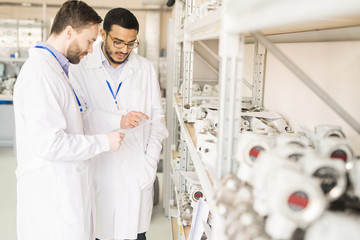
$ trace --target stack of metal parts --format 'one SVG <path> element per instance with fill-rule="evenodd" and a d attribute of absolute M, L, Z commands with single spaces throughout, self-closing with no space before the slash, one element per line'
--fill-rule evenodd
<path fill-rule="evenodd" d="M 200 198 L 204 198 L 204 194 L 200 184 L 196 184 L 192 183 L 189 181 L 187 181 L 187 189 L 188 191 L 183 193 L 181 196 L 180 203 L 179 202 L 180 210 L 180 214 L 179 218 L 181 222 L 181 223 L 184 227 L 192 224 L 193 212 L 195 208 L 196 210 L 196 205 L 200 199 Z"/>
<path fill-rule="evenodd" d="M 191 204 L 191 200 L 190 195 L 186 192 L 184 192 L 181 196 L 180 202 L 179 207 L 180 205 L 180 213 L 179 211 L 181 223 L 184 227 L 185 226 L 191 225 L 192 219 L 193 208 Z"/>
<path fill-rule="evenodd" d="M 262 134 L 254 131 L 242 133 L 237 144 L 237 150 L 238 168 L 235 175 L 225 175 L 218 187 L 216 199 L 219 210 L 226 220 L 226 233 L 230 239 L 257 239 L 247 233 L 256 227 L 257 232 L 261 239 L 303 239 L 307 240 L 330 239 L 358 239 L 360 235 L 360 172 L 360 160 L 355 157 L 349 143 L 339 127 L 325 126 L 317 126 L 314 131 L 303 134 L 293 134 L 285 131 L 281 134 Z M 250 213 L 252 221 L 250 225 L 244 228 L 243 217 Z"/>
<path fill-rule="evenodd" d="M 251 188 L 247 185 L 239 180 L 235 175 L 228 174 L 227 173 L 219 184 L 219 189 L 216 193 L 216 200 L 219 212 L 224 218 L 226 222 L 225 231 L 230 240 L 236 240 L 240 239 L 247 240 L 266 240 L 271 238 L 264 232 L 264 219 L 257 214 L 252 207 L 253 197 Z"/>
<path fill-rule="evenodd" d="M 226 220 L 225 225 L 225 230 L 229 239 L 254 239 L 313 240 L 322 239 L 320 233 L 328 233 L 326 239 L 338 239 L 341 234 L 350 240 L 357 239 L 360 234 L 360 221 L 359 213 L 360 209 L 360 160 L 355 157 L 348 141 L 339 127 L 322 125 L 316 127 L 314 132 L 310 131 L 295 133 L 285 119 L 278 114 L 257 109 L 245 109 L 242 113 L 238 139 L 236 143 L 237 152 L 235 158 L 238 159 L 236 175 L 226 175 L 218 185 L 216 191 L 216 200 L 220 212 Z M 216 109 L 209 109 L 200 105 L 189 107 L 187 122 L 194 123 L 195 133 L 197 140 L 197 149 L 205 166 L 209 172 L 216 167 L 217 155 L 217 114 Z M 337 226 L 337 222 L 347 223 L 341 229 Z M 327 228 L 338 229 L 333 231 L 326 231 Z"/>

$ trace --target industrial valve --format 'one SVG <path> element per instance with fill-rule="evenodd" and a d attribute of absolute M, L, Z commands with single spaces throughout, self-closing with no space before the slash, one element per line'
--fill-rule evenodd
<path fill-rule="evenodd" d="M 269 152 L 274 144 L 274 137 L 268 136 L 258 135 L 252 132 L 243 132 L 236 143 L 237 147 L 236 158 L 239 162 L 238 161 L 239 166 L 237 171 L 237 175 L 241 180 L 245 182 L 249 182 L 253 167 L 254 162 L 256 161 L 261 152 Z"/>
<path fill-rule="evenodd" d="M 360 218 L 359 214 L 348 212 L 334 212 L 326 211 L 323 216 L 310 226 L 308 228 L 305 233 L 304 240 L 320 240 L 318 239 L 335 240 L 343 239 L 350 240 L 358 240 L 360 235 Z"/>
<path fill-rule="evenodd" d="M 336 159 L 324 158 L 313 152 L 307 154 L 300 160 L 303 167 L 303 171 L 310 176 L 317 180 L 319 185 L 325 196 L 328 201 L 333 201 L 337 199 L 345 193 L 347 185 L 347 181 L 345 164 L 341 159 Z"/>
<path fill-rule="evenodd" d="M 292 134 L 281 134 L 281 135 L 275 137 L 275 146 L 273 150 L 275 154 L 285 159 L 296 162 L 310 151 L 313 151 L 310 140 L 304 136 Z"/>
<path fill-rule="evenodd" d="M 201 153 L 200 151 L 202 161 L 207 168 L 211 171 L 214 172 L 216 168 L 217 152 L 217 142 L 213 141 L 209 140 L 211 141 L 204 141 L 201 147 Z"/>
<path fill-rule="evenodd" d="M 339 126 L 321 125 L 319 125 L 315 127 L 315 131 L 314 132 L 317 139 L 318 140 L 329 138 L 332 138 L 345 139 L 345 134 L 344 134 Z"/>
<path fill-rule="evenodd" d="M 204 95 L 213 95 L 214 93 L 214 88 L 213 86 L 209 84 L 206 84 L 204 85 L 202 90 Z"/>
<path fill-rule="evenodd" d="M 250 123 L 250 130 L 256 133 L 261 134 L 277 135 L 278 134 L 287 132 L 291 132 L 291 128 L 289 124 L 280 116 L 275 118 L 270 118 L 262 117 L 259 113 L 258 115 L 260 116 L 255 116 L 247 115 L 243 114 L 242 118 L 246 121 Z M 243 126 L 241 126 L 240 131 L 240 132 L 244 132 Z"/>
<path fill-rule="evenodd" d="M 202 91 L 201 90 L 200 84 L 196 83 L 193 83 L 192 87 L 192 91 L 193 95 L 201 95 Z"/>
<path fill-rule="evenodd" d="M 211 123 L 212 129 L 217 129 L 218 123 L 218 110 L 216 108 L 212 107 L 209 107 L 205 108 L 206 115 L 206 119 L 208 119 Z"/>
<path fill-rule="evenodd" d="M 188 122 L 189 123 L 194 123 L 196 119 L 200 119 L 205 117 L 206 115 L 206 114 L 202 107 L 197 104 L 191 103 L 193 104 L 186 104 L 184 105 L 183 114 L 184 121 Z"/>
<path fill-rule="evenodd" d="M 316 142 L 315 144 L 315 148 L 320 155 L 326 158 L 336 159 L 340 159 L 344 161 L 345 162 L 352 161 L 353 157 L 353 152 L 346 139 L 334 138 L 330 137 L 332 138 L 326 138 Z"/>
<path fill-rule="evenodd" d="M 283 133 L 287 133 L 292 132 L 291 126 L 287 122 L 282 116 L 276 113 L 272 112 L 262 111 L 265 109 L 261 108 L 256 108 L 252 107 L 249 111 L 242 112 L 241 117 L 246 121 L 250 123 L 250 130 L 254 132 L 259 134 L 270 135 L 277 135 Z M 240 132 L 242 132 L 245 130 L 241 125 Z"/>
<path fill-rule="evenodd" d="M 199 134 L 200 133 L 205 133 L 212 130 L 212 123 L 210 119 L 205 118 L 203 119 L 196 119 L 194 125 L 195 135 L 197 139 Z"/>
<path fill-rule="evenodd" d="M 204 132 L 200 132 L 197 137 L 196 142 L 197 151 L 200 153 L 202 150 L 202 146 L 205 141 L 208 141 L 217 142 L 217 137 L 215 132 L 207 131 L 202 131 Z"/>
<path fill-rule="evenodd" d="M 283 119 L 281 118 L 277 119 L 267 119 L 267 122 L 274 126 L 277 130 L 280 133 L 291 132 L 292 130 L 291 126 Z"/>
<path fill-rule="evenodd" d="M 191 201 L 191 206 L 194 208 L 196 204 L 200 199 L 200 198 L 204 198 L 203 189 L 202 191 L 201 185 L 195 184 L 189 184 L 188 189 L 189 189 L 189 193 Z"/>
<path fill-rule="evenodd" d="M 254 210 L 261 216 L 267 216 L 265 226 L 266 232 L 272 237 L 276 239 L 289 239 L 292 235 L 297 227 L 306 227 L 320 217 L 326 206 L 326 201 L 323 193 L 316 180 L 301 172 L 298 164 L 292 162 L 270 153 L 262 153 L 254 164 L 253 174 L 252 176 L 254 200 Z"/>
<path fill-rule="evenodd" d="M 312 148 L 312 142 L 309 138 L 302 134 L 288 133 L 283 133 L 276 137 L 276 147 L 296 146 L 303 148 L 303 149 Z"/>
<path fill-rule="evenodd" d="M 268 134 L 275 135 L 277 132 L 277 128 L 269 122 L 266 120 L 262 118 L 252 117 L 245 117 L 243 118 L 250 122 L 250 128 L 254 133 L 261 134 Z"/>
<path fill-rule="evenodd" d="M 217 140 L 216 133 L 211 131 L 207 131 L 204 133 L 200 133 L 198 134 L 197 143 L 197 150 L 199 153 L 203 162 L 210 171 L 214 171 L 216 167 L 217 153 Z"/>

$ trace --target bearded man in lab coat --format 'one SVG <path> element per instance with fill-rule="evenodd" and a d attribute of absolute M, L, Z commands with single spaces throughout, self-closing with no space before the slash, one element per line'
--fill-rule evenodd
<path fill-rule="evenodd" d="M 115 153 L 104 153 L 91 160 L 93 164 L 96 199 L 96 237 L 101 240 L 114 239 L 146 239 L 145 234 L 150 224 L 153 202 L 153 184 L 156 177 L 156 170 L 163 139 L 167 137 L 168 133 L 164 123 L 159 84 L 155 69 L 149 61 L 132 51 L 139 43 L 137 36 L 139 29 L 139 25 L 135 16 L 128 10 L 121 8 L 109 10 L 105 17 L 103 27 L 100 31 L 102 39 L 94 44 L 94 52 L 82 60 L 79 65 L 72 65 L 70 69 L 70 81 L 82 92 L 80 101 L 87 105 L 88 111 L 84 117 L 86 125 L 88 131 L 94 134 L 102 133 L 116 129 L 128 130 L 119 151 Z"/>
<path fill-rule="evenodd" d="M 109 151 L 115 151 L 119 149 L 123 134 L 118 132 L 94 135 L 84 135 L 84 128 L 80 111 L 86 111 L 78 106 L 75 93 L 68 79 L 68 72 L 69 62 L 76 64 L 88 53 L 92 53 L 92 46 L 98 34 L 98 25 L 103 19 L 90 7 L 86 3 L 79 1 L 67 1 L 62 6 L 55 17 L 52 27 L 50 36 L 46 42 L 37 42 L 36 47 L 29 50 L 29 57 L 23 66 L 15 84 L 14 97 L 14 106 L 16 126 L 17 154 L 17 236 L 17 240 L 94 240 L 94 226 L 93 193 L 90 172 L 90 158 L 98 154 Z"/>

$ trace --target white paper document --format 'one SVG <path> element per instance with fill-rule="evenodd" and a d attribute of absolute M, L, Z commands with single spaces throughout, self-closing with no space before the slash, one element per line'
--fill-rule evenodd
<path fill-rule="evenodd" d="M 209 213 L 209 207 L 207 203 L 202 199 L 204 198 L 200 198 L 198 202 L 196 204 L 194 208 L 191 226 L 191 228 L 188 240 L 200 240 L 202 235 L 204 231 L 204 222 L 207 222 L 208 217 Z"/>

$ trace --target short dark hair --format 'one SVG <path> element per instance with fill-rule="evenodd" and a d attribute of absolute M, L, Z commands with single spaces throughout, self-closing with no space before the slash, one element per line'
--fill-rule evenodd
<path fill-rule="evenodd" d="M 99 24 L 102 22 L 102 18 L 98 15 L 92 7 L 88 6 L 85 2 L 81 1 L 73 0 L 68 0 L 63 4 L 57 13 L 54 20 L 51 30 L 50 34 L 54 34 L 58 35 L 68 26 L 73 27 L 78 32 L 85 28 L 89 25 L 95 24 Z"/>
<path fill-rule="evenodd" d="M 111 9 L 106 15 L 104 19 L 103 28 L 106 32 L 110 32 L 111 31 L 111 27 L 116 24 L 123 28 L 129 29 L 133 29 L 137 30 L 138 33 L 139 31 L 139 24 L 136 17 L 129 10 L 122 8 L 114 8 L 116 9 Z"/>

